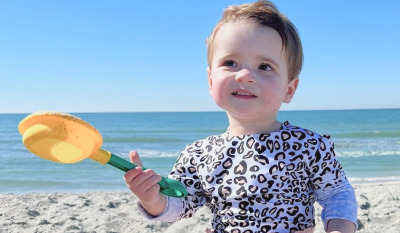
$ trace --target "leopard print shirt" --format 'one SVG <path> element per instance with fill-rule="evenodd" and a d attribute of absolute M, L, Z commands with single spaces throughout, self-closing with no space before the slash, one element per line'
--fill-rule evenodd
<path fill-rule="evenodd" d="M 326 193 L 349 184 L 334 152 L 333 144 L 328 136 L 321 136 L 312 131 L 295 126 L 286 121 L 282 125 L 280 130 L 267 134 L 257 134 L 238 136 L 229 136 L 228 132 L 202 140 L 197 141 L 187 146 L 178 158 L 168 178 L 177 180 L 184 184 L 189 192 L 188 196 L 184 198 L 182 215 L 178 219 L 188 218 L 194 215 L 197 209 L 204 205 L 208 206 L 214 215 L 212 226 L 215 232 L 249 233 L 254 232 L 294 232 L 315 226 L 313 205 L 318 196 L 326 196 Z"/>

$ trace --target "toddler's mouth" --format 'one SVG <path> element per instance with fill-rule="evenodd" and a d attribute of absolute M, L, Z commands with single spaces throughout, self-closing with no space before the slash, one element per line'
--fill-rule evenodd
<path fill-rule="evenodd" d="M 258 96 L 252 94 L 252 93 L 241 91 L 234 91 L 236 92 L 232 92 L 233 97 L 234 96 L 241 97 L 254 98 Z"/>

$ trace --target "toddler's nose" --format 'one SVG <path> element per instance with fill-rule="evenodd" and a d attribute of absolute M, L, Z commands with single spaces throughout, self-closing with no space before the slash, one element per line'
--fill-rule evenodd
<path fill-rule="evenodd" d="M 252 73 L 249 69 L 241 69 L 241 70 L 237 72 L 235 79 L 236 81 L 241 82 L 254 83 L 255 81 L 254 77 Z"/>

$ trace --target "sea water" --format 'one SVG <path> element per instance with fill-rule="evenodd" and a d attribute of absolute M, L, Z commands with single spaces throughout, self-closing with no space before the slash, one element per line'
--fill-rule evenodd
<path fill-rule="evenodd" d="M 362 183 L 400 181 L 400 109 L 381 109 L 379 110 L 338 110 L 316 111 L 283 111 L 279 113 L 278 118 L 281 122 L 288 120 L 291 124 L 296 125 L 315 131 L 320 134 L 330 134 L 335 142 L 335 151 L 351 183 Z M 133 150 L 137 151 L 141 157 L 145 167 L 150 168 L 164 176 L 168 175 L 177 157 L 186 145 L 196 140 L 205 138 L 210 135 L 223 133 L 229 127 L 225 112 L 166 112 L 164 113 L 70 113 L 88 122 L 100 131 L 103 138 L 103 148 L 129 161 L 129 152 Z M 72 164 L 62 164 L 45 160 L 29 152 L 23 145 L 17 128 L 19 123 L 27 114 L 0 114 L 0 193 L 57 192 L 116 191 L 128 191 L 123 179 L 123 172 L 109 165 L 102 165 L 88 159 Z"/>

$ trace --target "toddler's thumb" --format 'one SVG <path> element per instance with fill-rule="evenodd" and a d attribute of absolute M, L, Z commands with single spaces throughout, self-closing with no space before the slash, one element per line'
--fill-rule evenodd
<path fill-rule="evenodd" d="M 137 152 L 135 151 L 131 151 L 129 155 L 130 159 L 131 162 L 136 165 L 139 166 L 143 167 L 142 161 L 141 160 Z"/>

